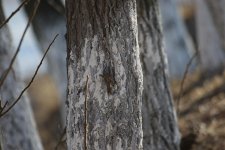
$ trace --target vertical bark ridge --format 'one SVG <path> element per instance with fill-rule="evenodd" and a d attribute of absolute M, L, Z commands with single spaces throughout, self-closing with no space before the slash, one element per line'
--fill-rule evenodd
<path fill-rule="evenodd" d="M 176 116 L 174 111 L 172 98 L 170 92 L 168 85 L 167 78 L 167 64 L 166 57 L 164 53 L 162 41 L 162 33 L 159 18 L 158 1 L 154 0 L 148 1 L 143 1 L 149 4 L 148 6 L 140 0 L 138 4 L 139 38 L 140 53 L 143 70 L 144 80 L 143 103 L 142 107 L 143 125 L 143 131 L 144 135 L 143 144 L 144 149 L 171 150 L 179 150 L 179 141 L 180 139 L 176 120 Z"/>

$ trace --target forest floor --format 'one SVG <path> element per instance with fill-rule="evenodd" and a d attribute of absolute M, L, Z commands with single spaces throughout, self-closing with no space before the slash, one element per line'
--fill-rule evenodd
<path fill-rule="evenodd" d="M 172 81 L 172 89 L 177 111 L 180 130 L 182 137 L 181 150 L 225 150 L 225 88 L 225 72 L 212 75 L 209 77 L 204 77 L 198 72 L 188 76 L 185 80 L 183 90 L 181 90 L 181 81 Z M 177 108 L 179 104 L 179 109 Z"/>
<path fill-rule="evenodd" d="M 181 91 L 181 81 L 171 81 L 171 90 L 172 90 L 175 102 L 175 106 L 179 113 L 178 118 L 180 131 L 182 135 L 181 150 L 225 150 L 225 78 L 225 72 L 220 74 L 214 75 L 208 78 L 202 77 L 200 73 L 196 72 L 196 73 L 187 76 L 185 80 L 182 92 Z M 56 91 L 55 84 L 49 76 L 39 76 L 32 85 L 32 86 L 28 91 L 32 99 L 32 103 L 34 110 L 34 114 L 37 121 L 37 125 L 41 136 L 42 141 L 46 150 L 54 150 L 63 132 L 63 127 L 60 122 L 60 117 L 59 106 L 60 106 L 58 94 Z M 62 150 L 65 148 L 59 147 L 58 150 Z M 178 98 L 180 103 L 178 104 Z M 179 104 L 179 106 L 179 110 L 177 109 Z"/>

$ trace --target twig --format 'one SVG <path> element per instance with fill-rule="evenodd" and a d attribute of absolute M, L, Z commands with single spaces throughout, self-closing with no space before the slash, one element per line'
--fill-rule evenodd
<path fill-rule="evenodd" d="M 7 100 L 2 108 L 1 106 L 0 115 L 6 107 L 8 103 L 8 102 Z M 1 100 L 0 102 L 1 104 Z"/>
<path fill-rule="evenodd" d="M 85 106 L 84 111 L 84 117 L 85 121 L 84 126 L 84 150 L 87 150 L 87 98 L 88 84 L 89 77 L 87 76 L 86 84 L 85 89 L 85 104 L 84 108 Z"/>
<path fill-rule="evenodd" d="M 20 40 L 19 44 L 13 57 L 11 61 L 9 66 L 6 71 L 2 76 L 0 79 L 0 86 L 1 88 L 10 71 L 17 56 L 20 50 L 23 40 L 28 29 L 37 11 L 38 7 L 40 3 L 40 2 L 41 1 L 37 0 L 37 3 L 31 16 L 30 18 L 29 16 L 29 19 L 24 31 Z"/>
<path fill-rule="evenodd" d="M 59 34 L 57 34 L 52 41 L 45 52 L 38 66 L 37 65 L 37 69 L 36 69 L 34 74 L 31 80 L 28 85 L 24 88 L 18 97 L 4 112 L 0 114 L 0 118 L 3 116 L 14 107 L 23 95 L 24 93 L 30 86 L 34 80 L 42 64 L 44 59 L 50 48 L 54 42 L 58 35 Z"/>
<path fill-rule="evenodd" d="M 18 12 L 19 12 L 19 11 L 22 7 L 23 5 L 27 4 L 28 1 L 31 1 L 29 0 L 24 0 L 16 10 L 12 12 L 10 16 L 2 23 L 1 22 L 0 29 L 6 24 L 7 24 L 10 19 Z"/>
<path fill-rule="evenodd" d="M 188 86 L 186 87 L 182 93 L 182 96 L 184 96 L 191 92 L 194 88 L 196 88 L 200 86 L 202 86 L 203 83 L 207 80 L 216 76 L 217 75 L 221 75 L 223 74 L 223 70 L 224 68 L 222 67 L 218 69 L 217 69 L 211 73 L 209 74 L 202 72 L 196 80 Z M 178 94 L 180 94 L 179 92 L 176 96 L 175 94 L 175 99 L 177 99 L 180 95 Z"/>
<path fill-rule="evenodd" d="M 178 118 L 180 113 L 179 107 L 180 103 L 180 100 L 182 96 L 184 84 L 186 78 L 190 67 L 193 61 L 197 55 L 197 51 L 191 58 L 187 64 L 183 77 L 181 82 L 179 96 L 177 100 L 177 112 Z"/>

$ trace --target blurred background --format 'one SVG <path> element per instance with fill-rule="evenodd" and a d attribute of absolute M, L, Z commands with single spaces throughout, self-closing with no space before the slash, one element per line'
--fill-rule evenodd
<path fill-rule="evenodd" d="M 159 0 L 164 40 L 164 49 L 167 54 L 168 66 L 169 80 L 174 98 L 174 105 L 177 111 L 177 114 L 181 135 L 182 133 L 181 150 L 222 150 L 225 145 L 225 74 L 224 70 L 225 60 L 225 0 Z M 64 2 L 59 0 L 44 0 L 41 4 L 32 25 L 29 29 L 21 48 L 18 58 L 22 77 L 25 82 L 29 82 L 45 50 L 55 35 L 59 32 L 59 37 L 54 44 L 39 72 L 38 76 L 28 91 L 34 111 L 35 117 L 42 141 L 46 150 L 53 150 L 58 143 L 63 131 L 65 124 L 65 110 L 64 106 L 66 101 L 66 45 L 65 37 L 66 29 L 65 27 Z M 28 16 L 33 10 L 33 0 L 18 12 L 8 23 L 13 39 L 13 46 L 17 46 L 26 25 Z M 6 18 L 22 3 L 18 0 L 3 0 L 3 4 Z"/>

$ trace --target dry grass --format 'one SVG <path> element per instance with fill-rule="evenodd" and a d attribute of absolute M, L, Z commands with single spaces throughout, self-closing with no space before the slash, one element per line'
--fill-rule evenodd
<path fill-rule="evenodd" d="M 191 142 L 194 144 L 191 150 L 221 150 L 225 149 L 225 119 L 224 121 L 225 115 L 225 72 L 221 75 L 216 75 L 203 81 L 202 83 L 192 89 L 189 93 L 182 97 L 180 101 L 180 110 L 181 114 L 179 117 L 179 124 L 180 130 L 184 138 L 194 134 L 196 136 L 196 140 Z M 196 73 L 187 77 L 187 81 L 185 85 L 186 88 L 195 82 L 201 79 L 200 73 Z M 173 91 L 175 98 L 178 93 L 181 84 L 177 81 L 173 81 L 172 86 Z M 190 110 L 184 114 L 185 110 Z"/>

